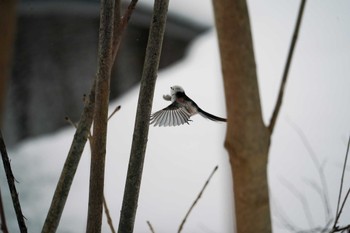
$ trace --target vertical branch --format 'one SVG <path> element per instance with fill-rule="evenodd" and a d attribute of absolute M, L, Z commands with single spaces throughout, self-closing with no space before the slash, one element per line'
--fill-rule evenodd
<path fill-rule="evenodd" d="M 288 75 L 291 62 L 298 36 L 301 23 L 306 0 L 302 0 L 299 9 L 297 20 L 294 31 L 293 36 L 289 50 L 289 51 L 285 67 L 283 74 L 281 83 L 276 103 L 268 128 L 270 132 L 271 135 L 273 132 L 278 115 L 282 104 L 283 97 Z"/>
<path fill-rule="evenodd" d="M 88 96 L 78 125 L 66 160 L 63 168 L 52 200 L 51 205 L 42 230 L 42 233 L 49 233 L 56 232 L 71 186 L 84 148 L 89 135 L 92 123 L 95 104 L 95 98 L 96 80 L 95 80 Z M 118 35 L 114 38 L 113 47 L 113 60 L 114 60 L 120 44 L 121 34 L 125 31 L 128 21 L 137 1 L 133 0 L 132 2 L 133 8 L 126 13 L 129 17 L 123 17 L 122 27 L 117 31 L 117 27 L 114 28 L 114 35 Z M 114 21 L 119 23 L 119 20 Z"/>
<path fill-rule="evenodd" d="M 89 134 L 93 119 L 94 106 L 95 100 L 95 81 L 87 100 L 85 104 L 84 109 L 79 122 L 67 157 L 58 182 L 46 219 L 43 226 L 42 233 L 51 233 L 56 232 L 70 189 L 72 183 L 80 160 L 83 151 Z"/>
<path fill-rule="evenodd" d="M 9 233 L 8 230 L 7 226 L 6 221 L 5 213 L 2 201 L 1 193 L 1 189 L 0 192 L 0 230 L 4 233 Z"/>
<path fill-rule="evenodd" d="M 7 152 L 5 143 L 2 134 L 1 129 L 0 131 L 0 150 L 7 179 L 12 199 L 13 204 L 15 211 L 19 228 L 21 233 L 26 233 L 27 229 L 22 212 L 18 195 L 15 185 L 15 180 L 11 167 L 9 158 Z"/>
<path fill-rule="evenodd" d="M 17 17 L 16 14 L 16 10 L 17 0 L 1 0 L 0 5 L 0 30 L 1 34 L 0 39 L 0 125 L 5 114 L 4 113 L 5 98 L 7 91 L 7 82 L 11 74 L 12 68 L 11 64 L 12 64 L 13 51 L 15 39 L 16 21 Z"/>
<path fill-rule="evenodd" d="M 215 22 L 217 31 L 225 93 L 227 111 L 228 119 L 225 146 L 229 154 L 233 181 L 235 215 L 236 221 L 237 233 L 271 232 L 271 226 L 267 170 L 268 154 L 270 142 L 270 135 L 263 121 L 260 100 L 256 69 L 247 0 L 212 0 L 214 8 Z"/>
<path fill-rule="evenodd" d="M 350 143 L 350 136 L 349 136 L 345 158 L 343 166 L 342 174 L 341 179 L 339 191 L 339 194 L 337 202 L 336 217 L 334 222 L 333 229 L 336 228 L 341 212 L 342 208 L 339 210 L 341 199 L 343 187 L 344 181 L 345 172 L 347 163 L 348 155 L 349 155 Z M 349 192 L 348 190 L 348 192 L 345 199 L 344 200 L 343 205 L 345 204 L 347 196 L 348 196 Z"/>
<path fill-rule="evenodd" d="M 110 86 L 110 76 L 112 65 L 113 65 L 112 58 L 113 25 L 114 21 L 114 0 L 102 0 L 101 3 L 99 43 L 99 53 L 96 83 L 95 105 L 93 130 L 90 175 L 89 200 L 87 224 L 87 232 L 90 233 L 94 232 L 96 233 L 101 232 L 103 201 L 104 177 L 105 163 L 106 147 L 107 127 L 108 109 Z"/>
<path fill-rule="evenodd" d="M 138 102 L 137 113 L 136 117 L 129 163 L 121 212 L 118 232 L 123 233 L 128 233 L 133 232 L 141 181 L 149 128 L 149 120 L 152 106 L 154 91 L 159 63 L 162 45 L 166 22 L 169 0 L 155 0 L 151 26 L 148 41 L 144 65 Z"/>
<path fill-rule="evenodd" d="M 126 27 L 128 22 L 129 22 L 131 15 L 135 8 L 138 1 L 139 0 L 132 0 L 122 18 L 117 19 L 117 17 L 120 17 L 120 0 L 117 0 L 116 3 L 115 9 L 117 12 L 116 14 L 115 12 L 114 28 L 115 26 L 114 31 L 113 50 L 112 55 L 113 53 L 113 60 L 115 59 L 118 49 L 119 51 L 119 47 L 121 40 L 121 38 Z M 119 4 L 119 10 L 117 6 L 117 5 Z"/>

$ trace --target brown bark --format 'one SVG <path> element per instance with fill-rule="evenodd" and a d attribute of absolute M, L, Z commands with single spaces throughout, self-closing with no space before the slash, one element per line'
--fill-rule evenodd
<path fill-rule="evenodd" d="M 268 130 L 263 123 L 253 48 L 247 5 L 245 0 L 213 0 L 214 10 L 220 50 L 222 70 L 224 81 L 228 117 L 227 132 L 225 146 L 229 154 L 232 169 L 232 173 L 234 184 L 234 198 L 236 218 L 237 233 L 252 233 L 258 232 L 263 233 L 271 232 L 271 225 L 267 176 L 267 164 L 270 139 L 270 135 Z"/>
<path fill-rule="evenodd" d="M 145 59 L 141 81 L 138 103 L 136 116 L 132 143 L 125 187 L 122 206 L 118 230 L 119 233 L 129 233 L 133 232 L 137 208 L 144 162 L 147 144 L 150 118 L 156 81 L 160 58 L 166 23 L 169 0 L 155 0 L 154 3 L 153 13 L 146 51 Z"/>
<path fill-rule="evenodd" d="M 15 38 L 16 18 L 16 0 L 1 0 L 0 5 L 0 34 L 1 32 L 0 41 L 0 125 L 3 118 L 4 112 L 4 108 L 5 100 L 7 85 L 7 81 L 11 73 L 11 68 L 12 70 L 11 64 L 13 52 L 13 47 Z"/>
<path fill-rule="evenodd" d="M 86 233 L 97 233 L 101 232 L 103 203 L 104 179 L 106 147 L 108 110 L 110 86 L 110 76 L 113 63 L 112 53 L 113 35 L 114 11 L 114 0 L 102 0 L 101 3 L 100 24 L 99 39 L 99 53 L 97 74 L 96 81 L 95 106 L 92 143 L 91 144 L 91 160 L 90 175 L 89 198 L 88 211 L 87 228 Z"/>
<path fill-rule="evenodd" d="M 8 155 L 4 139 L 3 138 L 1 130 L 0 131 L 0 151 L 8 183 L 10 192 L 11 194 L 12 201 L 15 211 L 20 232 L 23 233 L 28 233 L 27 229 L 22 211 L 17 190 L 16 191 L 15 180 L 10 163 L 10 159 Z"/>
<path fill-rule="evenodd" d="M 42 230 L 42 233 L 50 232 L 56 232 L 70 190 L 81 156 L 87 140 L 90 133 L 90 129 L 92 124 L 95 107 L 95 99 L 96 79 L 91 89 L 90 93 L 87 98 L 85 106 L 75 133 L 73 141 L 58 182 L 51 205 Z M 137 0 L 133 0 L 129 5 L 128 9 L 122 19 L 114 19 L 114 23 L 119 25 L 119 27 L 113 27 L 113 37 L 112 60 L 114 61 L 119 48 L 119 45 L 129 20 L 137 2 Z M 120 2 L 116 1 L 115 10 L 117 13 L 113 16 L 117 18 L 120 13 Z"/>

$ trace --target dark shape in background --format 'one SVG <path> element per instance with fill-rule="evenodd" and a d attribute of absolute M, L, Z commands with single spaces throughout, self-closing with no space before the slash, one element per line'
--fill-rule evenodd
<path fill-rule="evenodd" d="M 7 141 L 7 145 L 12 146 L 17 142 L 30 137 L 52 132 L 67 125 L 63 118 L 68 115 L 72 120 L 78 120 L 83 107 L 83 95 L 88 93 L 94 76 L 96 72 L 97 60 L 97 48 L 99 21 L 99 1 L 26 1 L 19 3 L 17 27 L 12 77 L 9 82 L 9 88 L 5 108 L 3 126 Z M 121 47 L 112 72 L 111 95 L 112 99 L 121 95 L 138 83 L 141 77 L 151 15 L 151 10 L 139 3 L 131 19 L 130 24 L 122 41 Z M 168 18 L 160 65 L 160 69 L 164 68 L 183 58 L 189 44 L 194 38 L 208 29 L 206 25 L 200 25 L 171 14 Z"/>

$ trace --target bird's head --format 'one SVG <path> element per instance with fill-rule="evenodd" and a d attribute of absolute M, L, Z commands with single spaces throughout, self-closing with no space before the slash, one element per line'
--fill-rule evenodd
<path fill-rule="evenodd" d="M 179 92 L 184 93 L 184 89 L 182 87 L 175 85 L 177 86 L 173 86 L 169 88 L 171 89 L 171 94 L 172 96 Z"/>

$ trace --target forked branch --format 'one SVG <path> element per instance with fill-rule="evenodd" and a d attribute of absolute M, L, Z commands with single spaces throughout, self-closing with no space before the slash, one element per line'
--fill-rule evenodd
<path fill-rule="evenodd" d="M 92 124 L 95 105 L 95 90 L 96 84 L 95 81 L 86 100 L 83 111 L 79 122 L 66 160 L 52 200 L 51 205 L 42 230 L 42 233 L 49 233 L 56 232 L 70 189 L 72 183 L 85 145 L 90 134 L 90 129 Z M 133 7 L 129 7 L 124 18 L 123 23 L 119 19 L 114 22 L 124 25 L 121 27 L 114 27 L 113 35 L 114 38 L 112 52 L 113 50 L 113 62 L 115 58 L 120 44 L 122 36 L 121 35 L 125 30 L 128 21 L 137 1 L 133 0 L 130 4 Z M 120 11 L 120 4 L 118 4 L 114 7 L 118 7 L 117 11 Z"/>

